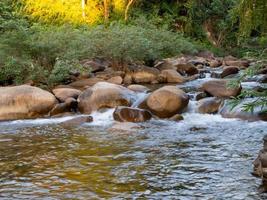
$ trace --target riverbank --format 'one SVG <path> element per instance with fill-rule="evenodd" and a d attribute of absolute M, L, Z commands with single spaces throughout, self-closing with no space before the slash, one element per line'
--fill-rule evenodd
<path fill-rule="evenodd" d="M 259 91 L 265 88 L 266 77 L 264 68 L 257 75 L 249 79 L 245 80 L 240 84 L 233 84 L 232 82 L 243 74 L 245 70 L 255 67 L 255 61 L 250 60 L 241 60 L 230 56 L 223 58 L 215 57 L 212 53 L 203 52 L 196 56 L 189 56 L 185 55 L 167 59 L 157 62 L 152 68 L 144 65 L 129 65 L 119 70 L 115 70 L 110 62 L 103 60 L 87 60 L 83 61 L 83 67 L 87 67 L 93 70 L 89 73 L 77 72 L 69 75 L 71 82 L 67 85 L 59 85 L 49 91 L 46 91 L 31 85 L 31 81 L 28 85 L 1 87 L 0 118 L 2 120 L 30 119 L 40 117 L 52 117 L 69 116 L 79 114 L 85 114 L 89 115 L 93 112 L 99 111 L 108 108 L 117 108 L 114 114 L 114 119 L 123 122 L 141 122 L 155 118 L 160 118 L 174 120 L 178 121 L 183 119 L 182 115 L 192 108 L 187 105 L 195 104 L 195 112 L 205 114 L 214 114 L 218 113 L 227 118 L 239 118 L 250 121 L 261 120 L 267 120 L 266 114 L 262 112 L 260 107 L 254 109 L 254 113 L 242 111 L 242 105 L 254 101 L 254 97 L 243 99 L 239 105 L 232 109 L 229 100 L 239 95 L 243 89 L 251 89 Z"/>

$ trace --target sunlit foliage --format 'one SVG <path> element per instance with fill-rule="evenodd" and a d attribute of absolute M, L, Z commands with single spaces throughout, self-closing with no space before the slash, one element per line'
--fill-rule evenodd
<path fill-rule="evenodd" d="M 21 0 L 24 4 L 23 11 L 27 13 L 34 19 L 48 23 L 66 23 L 66 22 L 74 24 L 94 24 L 100 22 L 102 22 L 104 18 L 108 18 L 112 16 L 117 17 L 122 17 L 126 11 L 127 6 L 129 2 L 126 0 Z"/>

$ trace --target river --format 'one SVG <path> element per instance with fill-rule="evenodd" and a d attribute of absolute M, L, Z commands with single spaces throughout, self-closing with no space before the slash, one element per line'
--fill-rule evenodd
<path fill-rule="evenodd" d="M 256 192 L 261 180 L 251 176 L 252 162 L 261 146 L 263 135 L 267 133 L 267 122 L 248 122 L 236 119 L 225 119 L 218 115 L 199 114 L 191 112 L 185 114 L 183 122 L 172 122 L 165 120 L 153 120 L 141 124 L 142 128 L 132 132 L 110 131 L 109 127 L 114 123 L 112 119 L 112 110 L 102 113 L 94 113 L 95 121 L 79 127 L 65 127 L 58 123 L 69 118 L 25 120 L 1 123 L 0 146 L 0 199 L 129 199 L 265 199 L 267 196 Z"/>

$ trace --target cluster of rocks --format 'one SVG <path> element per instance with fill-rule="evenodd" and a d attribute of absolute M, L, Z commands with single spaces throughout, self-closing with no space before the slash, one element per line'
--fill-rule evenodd
<path fill-rule="evenodd" d="M 237 96 L 242 90 L 240 85 L 229 87 L 229 80 L 224 78 L 237 73 L 240 70 L 249 66 L 249 62 L 245 60 L 239 60 L 233 57 L 217 58 L 210 54 L 206 55 L 193 56 L 184 56 L 162 60 L 153 67 L 149 67 L 141 65 L 137 66 L 129 66 L 123 71 L 116 71 L 111 68 L 107 62 L 94 61 L 92 60 L 83 62 L 84 66 L 89 66 L 92 70 L 90 75 L 82 75 L 79 73 L 73 73 L 74 81 L 67 85 L 59 85 L 50 92 L 32 86 L 26 85 L 0 88 L 0 120 L 5 120 L 24 119 L 48 116 L 56 117 L 68 115 L 75 113 L 90 114 L 95 111 L 105 108 L 116 108 L 113 115 L 115 120 L 121 122 L 141 122 L 146 121 L 152 118 L 166 118 L 172 120 L 178 121 L 184 118 L 180 115 L 187 110 L 188 104 L 190 99 L 190 95 L 176 85 L 181 85 L 185 82 L 204 77 L 205 73 L 209 72 L 216 78 L 205 82 L 197 89 L 198 91 L 195 97 L 197 101 L 197 111 L 200 113 L 215 113 L 220 112 L 223 117 L 238 117 L 248 119 L 266 119 L 266 115 L 259 113 L 252 115 L 242 113 L 242 110 L 231 110 L 226 103 L 229 98 Z M 136 105 L 132 106 L 140 92 L 144 93 L 148 93 L 147 97 Z M 152 90 L 140 83 L 144 84 L 157 85 L 156 89 Z M 217 69 L 222 68 L 220 73 L 217 72 L 211 73 L 212 69 Z"/>

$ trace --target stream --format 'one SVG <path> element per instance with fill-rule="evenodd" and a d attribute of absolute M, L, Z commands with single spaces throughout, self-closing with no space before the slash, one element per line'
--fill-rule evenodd
<path fill-rule="evenodd" d="M 138 124 L 139 128 L 129 132 L 109 129 L 116 123 L 113 119 L 112 114 L 114 109 L 93 113 L 94 122 L 75 127 L 67 127 L 60 123 L 73 117 L 49 119 L 21 120 L 0 123 L 0 200 L 27 199 L 44 200 L 65 199 L 176 199 L 183 200 L 202 199 L 217 199 L 222 200 L 231 199 L 266 199 L 267 195 L 258 193 L 257 189 L 260 184 L 261 180 L 252 176 L 252 163 L 262 146 L 262 138 L 267 132 L 267 122 L 260 121 L 254 122 L 223 118 L 218 114 L 200 114 L 195 112 L 195 101 L 191 100 L 188 111 L 183 114 L 184 120 L 180 122 L 153 119 L 147 122 Z M 200 79 L 187 83 L 187 88 L 192 84 L 199 84 Z M 144 94 L 139 96 L 144 99 Z"/>

